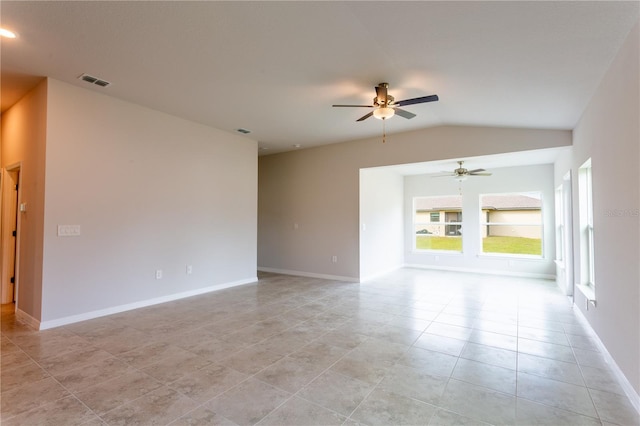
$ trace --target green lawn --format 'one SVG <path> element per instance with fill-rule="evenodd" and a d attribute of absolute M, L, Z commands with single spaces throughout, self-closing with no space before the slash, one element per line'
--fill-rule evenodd
<path fill-rule="evenodd" d="M 516 254 L 537 255 L 541 255 L 541 239 L 526 238 L 520 237 L 511 237 L 491 236 L 483 239 L 483 253 L 503 253 Z"/>
<path fill-rule="evenodd" d="M 418 235 L 416 238 L 416 248 L 423 250 L 441 250 L 458 251 L 462 251 L 462 237 L 443 237 L 427 235 Z"/>
<path fill-rule="evenodd" d="M 495 236 L 483 238 L 483 253 L 503 253 L 512 254 L 541 255 L 541 240 L 528 238 L 514 237 L 500 237 Z M 462 251 L 462 237 L 443 237 L 427 235 L 416 235 L 416 248 L 420 250 L 434 250 L 457 251 Z"/>

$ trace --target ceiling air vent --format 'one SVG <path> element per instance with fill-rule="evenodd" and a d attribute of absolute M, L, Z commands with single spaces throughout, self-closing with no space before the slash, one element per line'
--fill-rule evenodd
<path fill-rule="evenodd" d="M 80 79 L 91 84 L 93 84 L 97 85 L 101 87 L 107 87 L 112 84 L 111 83 L 105 80 L 86 74 L 82 74 L 79 78 Z"/>

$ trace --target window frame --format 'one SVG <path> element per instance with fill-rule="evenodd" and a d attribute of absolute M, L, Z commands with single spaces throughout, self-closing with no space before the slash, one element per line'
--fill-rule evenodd
<path fill-rule="evenodd" d="M 593 175 L 591 158 L 589 158 L 578 168 L 579 218 L 580 231 L 579 233 L 580 247 L 581 271 L 580 284 L 590 289 L 595 293 L 596 282 L 595 277 L 595 249 L 594 232 L 593 209 Z"/>
<path fill-rule="evenodd" d="M 478 194 L 479 204 L 479 256 L 502 257 L 525 259 L 545 259 L 544 214 L 545 204 L 542 190 L 534 190 L 532 191 L 516 191 L 492 193 L 482 193 Z M 485 230 L 490 226 L 535 226 L 540 228 L 540 254 L 524 254 L 519 253 L 487 252 L 484 251 L 484 242 Z M 484 209 L 483 202 L 483 197 L 488 196 L 497 196 L 520 195 L 528 196 L 530 194 L 535 194 L 540 201 L 540 206 L 539 215 L 540 219 L 539 223 L 521 222 L 490 222 L 488 217 L 489 212 Z M 489 236 L 488 229 L 486 235 Z"/>

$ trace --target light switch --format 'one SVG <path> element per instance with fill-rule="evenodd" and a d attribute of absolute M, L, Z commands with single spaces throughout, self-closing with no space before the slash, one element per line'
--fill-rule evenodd
<path fill-rule="evenodd" d="M 60 237 L 81 236 L 81 226 L 79 225 L 58 225 L 57 231 L 57 235 Z"/>

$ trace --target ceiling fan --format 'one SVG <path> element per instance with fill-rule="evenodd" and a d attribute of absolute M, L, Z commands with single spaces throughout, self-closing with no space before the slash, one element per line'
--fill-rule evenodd
<path fill-rule="evenodd" d="M 404 106 L 435 101 L 439 100 L 438 95 L 432 95 L 398 101 L 395 101 L 394 97 L 388 94 L 388 83 L 381 83 L 375 87 L 376 95 L 373 99 L 373 105 L 333 105 L 333 107 L 359 107 L 372 108 L 374 110 L 355 121 L 362 121 L 372 116 L 379 119 L 384 120 L 392 117 L 396 114 L 409 120 L 417 115 L 400 108 Z"/>
<path fill-rule="evenodd" d="M 432 175 L 431 177 L 453 177 L 460 182 L 466 180 L 470 176 L 491 176 L 493 173 L 488 172 L 484 169 L 480 168 L 480 169 L 469 170 L 463 167 L 464 161 L 457 161 L 459 167 L 452 172 L 443 172 L 443 174 Z"/>

